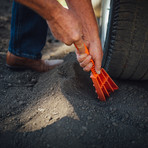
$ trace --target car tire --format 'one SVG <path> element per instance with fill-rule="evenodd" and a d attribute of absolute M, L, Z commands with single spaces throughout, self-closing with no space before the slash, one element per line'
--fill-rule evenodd
<path fill-rule="evenodd" d="M 104 52 L 103 61 L 102 65 L 110 75 L 111 76 L 115 78 L 127 79 L 138 80 L 148 80 L 148 0 L 103 0 L 102 3 L 102 15 L 100 21 L 101 22 L 100 29 L 101 39 L 103 51 Z M 106 15 L 106 7 L 104 10 L 104 4 L 108 1 L 109 3 L 109 13 L 108 17 L 104 16 Z M 105 38 L 104 37 L 104 32 L 103 34 L 105 24 L 104 21 L 107 17 L 107 23 L 106 27 Z"/>

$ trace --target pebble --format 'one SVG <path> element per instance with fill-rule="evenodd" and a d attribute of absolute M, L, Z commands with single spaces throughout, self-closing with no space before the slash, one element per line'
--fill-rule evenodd
<path fill-rule="evenodd" d="M 8 83 L 8 86 L 11 87 L 13 85 L 10 83 Z"/>
<path fill-rule="evenodd" d="M 87 119 L 90 120 L 93 118 L 90 116 L 88 116 Z"/>
<path fill-rule="evenodd" d="M 111 111 L 114 109 L 111 107 L 108 109 Z"/>
<path fill-rule="evenodd" d="M 133 90 L 133 87 L 129 87 L 128 89 L 129 91 Z"/>
<path fill-rule="evenodd" d="M 23 105 L 25 103 L 23 101 L 19 101 L 19 105 Z"/>
<path fill-rule="evenodd" d="M 107 135 L 109 132 L 109 130 L 107 130 L 106 133 Z"/>
<path fill-rule="evenodd" d="M 125 114 L 125 118 L 128 119 L 129 118 L 129 114 Z"/>
<path fill-rule="evenodd" d="M 7 109 L 10 109 L 10 105 L 7 105 Z"/>
<path fill-rule="evenodd" d="M 146 101 L 144 104 L 144 107 L 147 107 L 148 105 Z"/>
<path fill-rule="evenodd" d="M 51 93 L 52 97 L 55 93 L 53 92 Z"/>
<path fill-rule="evenodd" d="M 53 116 L 54 115 L 60 114 L 57 112 L 53 112 Z"/>
<path fill-rule="evenodd" d="M 38 111 L 43 112 L 46 110 L 42 108 L 38 108 Z"/>
<path fill-rule="evenodd" d="M 82 129 L 85 131 L 87 131 L 87 127 L 83 126 L 82 125 Z"/>
<path fill-rule="evenodd" d="M 107 116 L 106 117 L 109 121 L 109 116 Z"/>
<path fill-rule="evenodd" d="M 51 87 L 50 86 L 50 90 L 53 90 L 55 88 Z"/>
<path fill-rule="evenodd" d="M 47 144 L 47 148 L 50 148 L 50 146 L 51 145 Z"/>
<path fill-rule="evenodd" d="M 26 137 L 27 135 L 27 133 L 23 133 L 23 136 Z"/>
<path fill-rule="evenodd" d="M 36 81 L 37 80 L 33 78 L 32 80 L 31 78 L 31 82 L 35 83 Z"/>
<path fill-rule="evenodd" d="M 136 142 L 134 140 L 130 142 L 133 144 Z"/>
<path fill-rule="evenodd" d="M 122 117 L 121 122 L 124 122 L 126 120 L 123 118 Z"/>
<path fill-rule="evenodd" d="M 111 127 L 109 123 L 107 126 L 109 129 Z"/>
<path fill-rule="evenodd" d="M 118 126 L 118 124 L 114 122 L 111 124 L 114 126 Z"/>
<path fill-rule="evenodd" d="M 101 139 L 101 135 L 98 135 L 98 140 Z"/>

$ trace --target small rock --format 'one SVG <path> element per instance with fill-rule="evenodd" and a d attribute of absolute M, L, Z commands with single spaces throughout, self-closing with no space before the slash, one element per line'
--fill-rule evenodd
<path fill-rule="evenodd" d="M 134 140 L 130 142 L 133 144 L 136 142 Z"/>
<path fill-rule="evenodd" d="M 19 101 L 19 105 L 23 105 L 25 103 L 23 101 Z"/>
<path fill-rule="evenodd" d="M 54 115 L 60 114 L 57 112 L 53 112 L 53 116 Z"/>
<path fill-rule="evenodd" d="M 8 83 L 8 86 L 11 87 L 13 85 L 10 83 Z"/>
<path fill-rule="evenodd" d="M 114 126 L 118 126 L 118 124 L 114 122 L 111 124 Z"/>
<path fill-rule="evenodd" d="M 113 111 L 115 112 L 117 110 L 114 106 Z"/>
<path fill-rule="evenodd" d="M 85 107 L 82 107 L 83 110 L 85 110 Z"/>
<path fill-rule="evenodd" d="M 85 131 L 87 131 L 87 127 L 83 126 L 82 125 L 82 129 Z"/>
<path fill-rule="evenodd" d="M 146 101 L 144 104 L 144 107 L 147 107 L 148 105 Z"/>
<path fill-rule="evenodd" d="M 46 110 L 42 108 L 38 108 L 38 111 L 43 112 Z"/>
<path fill-rule="evenodd" d="M 108 109 L 111 111 L 113 111 L 113 108 L 111 107 Z"/>
<path fill-rule="evenodd" d="M 128 89 L 129 91 L 133 90 L 133 87 L 129 87 Z"/>
<path fill-rule="evenodd" d="M 47 144 L 47 148 L 50 148 L 50 146 L 51 145 Z"/>
<path fill-rule="evenodd" d="M 98 140 L 101 139 L 101 135 L 98 135 Z"/>
<path fill-rule="evenodd" d="M 34 79 L 31 79 L 32 84 L 33 83 L 36 83 L 36 79 L 32 78 Z"/>
<path fill-rule="evenodd" d="M 55 88 L 51 87 L 50 86 L 50 90 L 53 90 Z"/>
<path fill-rule="evenodd" d="M 10 109 L 10 105 L 7 105 L 7 109 Z"/>
<path fill-rule="evenodd" d="M 106 133 L 107 135 L 109 132 L 109 130 L 107 130 Z"/>
<path fill-rule="evenodd" d="M 121 122 L 124 122 L 126 120 L 123 118 L 122 117 Z"/>
<path fill-rule="evenodd" d="M 55 93 L 53 92 L 51 93 L 52 97 Z"/>
<path fill-rule="evenodd" d="M 109 123 L 107 126 L 109 129 L 111 127 Z"/>
<path fill-rule="evenodd" d="M 129 114 L 125 114 L 125 118 L 128 119 L 129 118 Z"/>
<path fill-rule="evenodd" d="M 27 133 L 23 133 L 23 136 L 26 137 L 27 135 Z"/>
<path fill-rule="evenodd" d="M 106 117 L 109 121 L 109 116 L 107 116 Z"/>
<path fill-rule="evenodd" d="M 18 80 L 18 83 L 21 83 L 21 80 Z"/>
<path fill-rule="evenodd" d="M 88 116 L 87 119 L 90 120 L 93 118 L 90 116 Z"/>

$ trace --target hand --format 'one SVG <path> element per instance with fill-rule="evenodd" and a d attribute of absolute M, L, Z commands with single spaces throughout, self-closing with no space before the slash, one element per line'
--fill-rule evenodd
<path fill-rule="evenodd" d="M 102 63 L 103 56 L 103 52 L 100 39 L 99 38 L 97 39 L 93 42 L 90 42 L 89 49 L 90 55 L 91 55 L 93 60 L 95 64 L 95 69 L 98 74 L 100 74 L 101 67 Z"/>
<path fill-rule="evenodd" d="M 72 11 L 67 9 L 63 8 L 58 16 L 57 16 L 51 20 L 49 22 L 47 19 L 47 23 L 49 27 L 55 38 L 61 41 L 67 45 L 70 45 L 75 42 L 79 41 L 82 37 L 82 26 L 78 18 Z"/>
<path fill-rule="evenodd" d="M 81 67 L 83 67 L 83 70 L 86 71 L 90 71 L 92 67 L 92 63 L 90 61 L 92 58 L 95 63 L 95 69 L 98 74 L 100 74 L 101 66 L 103 55 L 101 44 L 99 37 L 98 39 L 96 38 L 97 39 L 93 42 L 91 42 L 89 43 L 88 41 L 86 42 L 85 43 L 87 46 L 89 50 L 90 55 L 85 54 L 84 49 L 83 52 L 80 52 L 79 50 L 76 50 L 77 59 L 79 62 Z M 85 42 L 83 42 L 79 43 L 79 45 L 80 47 L 84 47 L 84 43 Z M 77 45 L 78 49 L 79 49 L 79 48 Z M 82 51 L 82 48 L 81 50 Z"/>

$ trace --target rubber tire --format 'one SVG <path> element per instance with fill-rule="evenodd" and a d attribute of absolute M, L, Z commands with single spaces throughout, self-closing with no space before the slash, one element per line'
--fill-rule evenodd
<path fill-rule="evenodd" d="M 111 0 L 111 4 L 110 5 L 111 9 L 109 17 L 109 21 L 107 29 L 107 35 L 103 49 L 104 53 L 103 62 L 103 66 L 110 75 L 111 76 L 115 78 L 127 79 L 138 80 L 148 80 L 148 0 Z"/>

